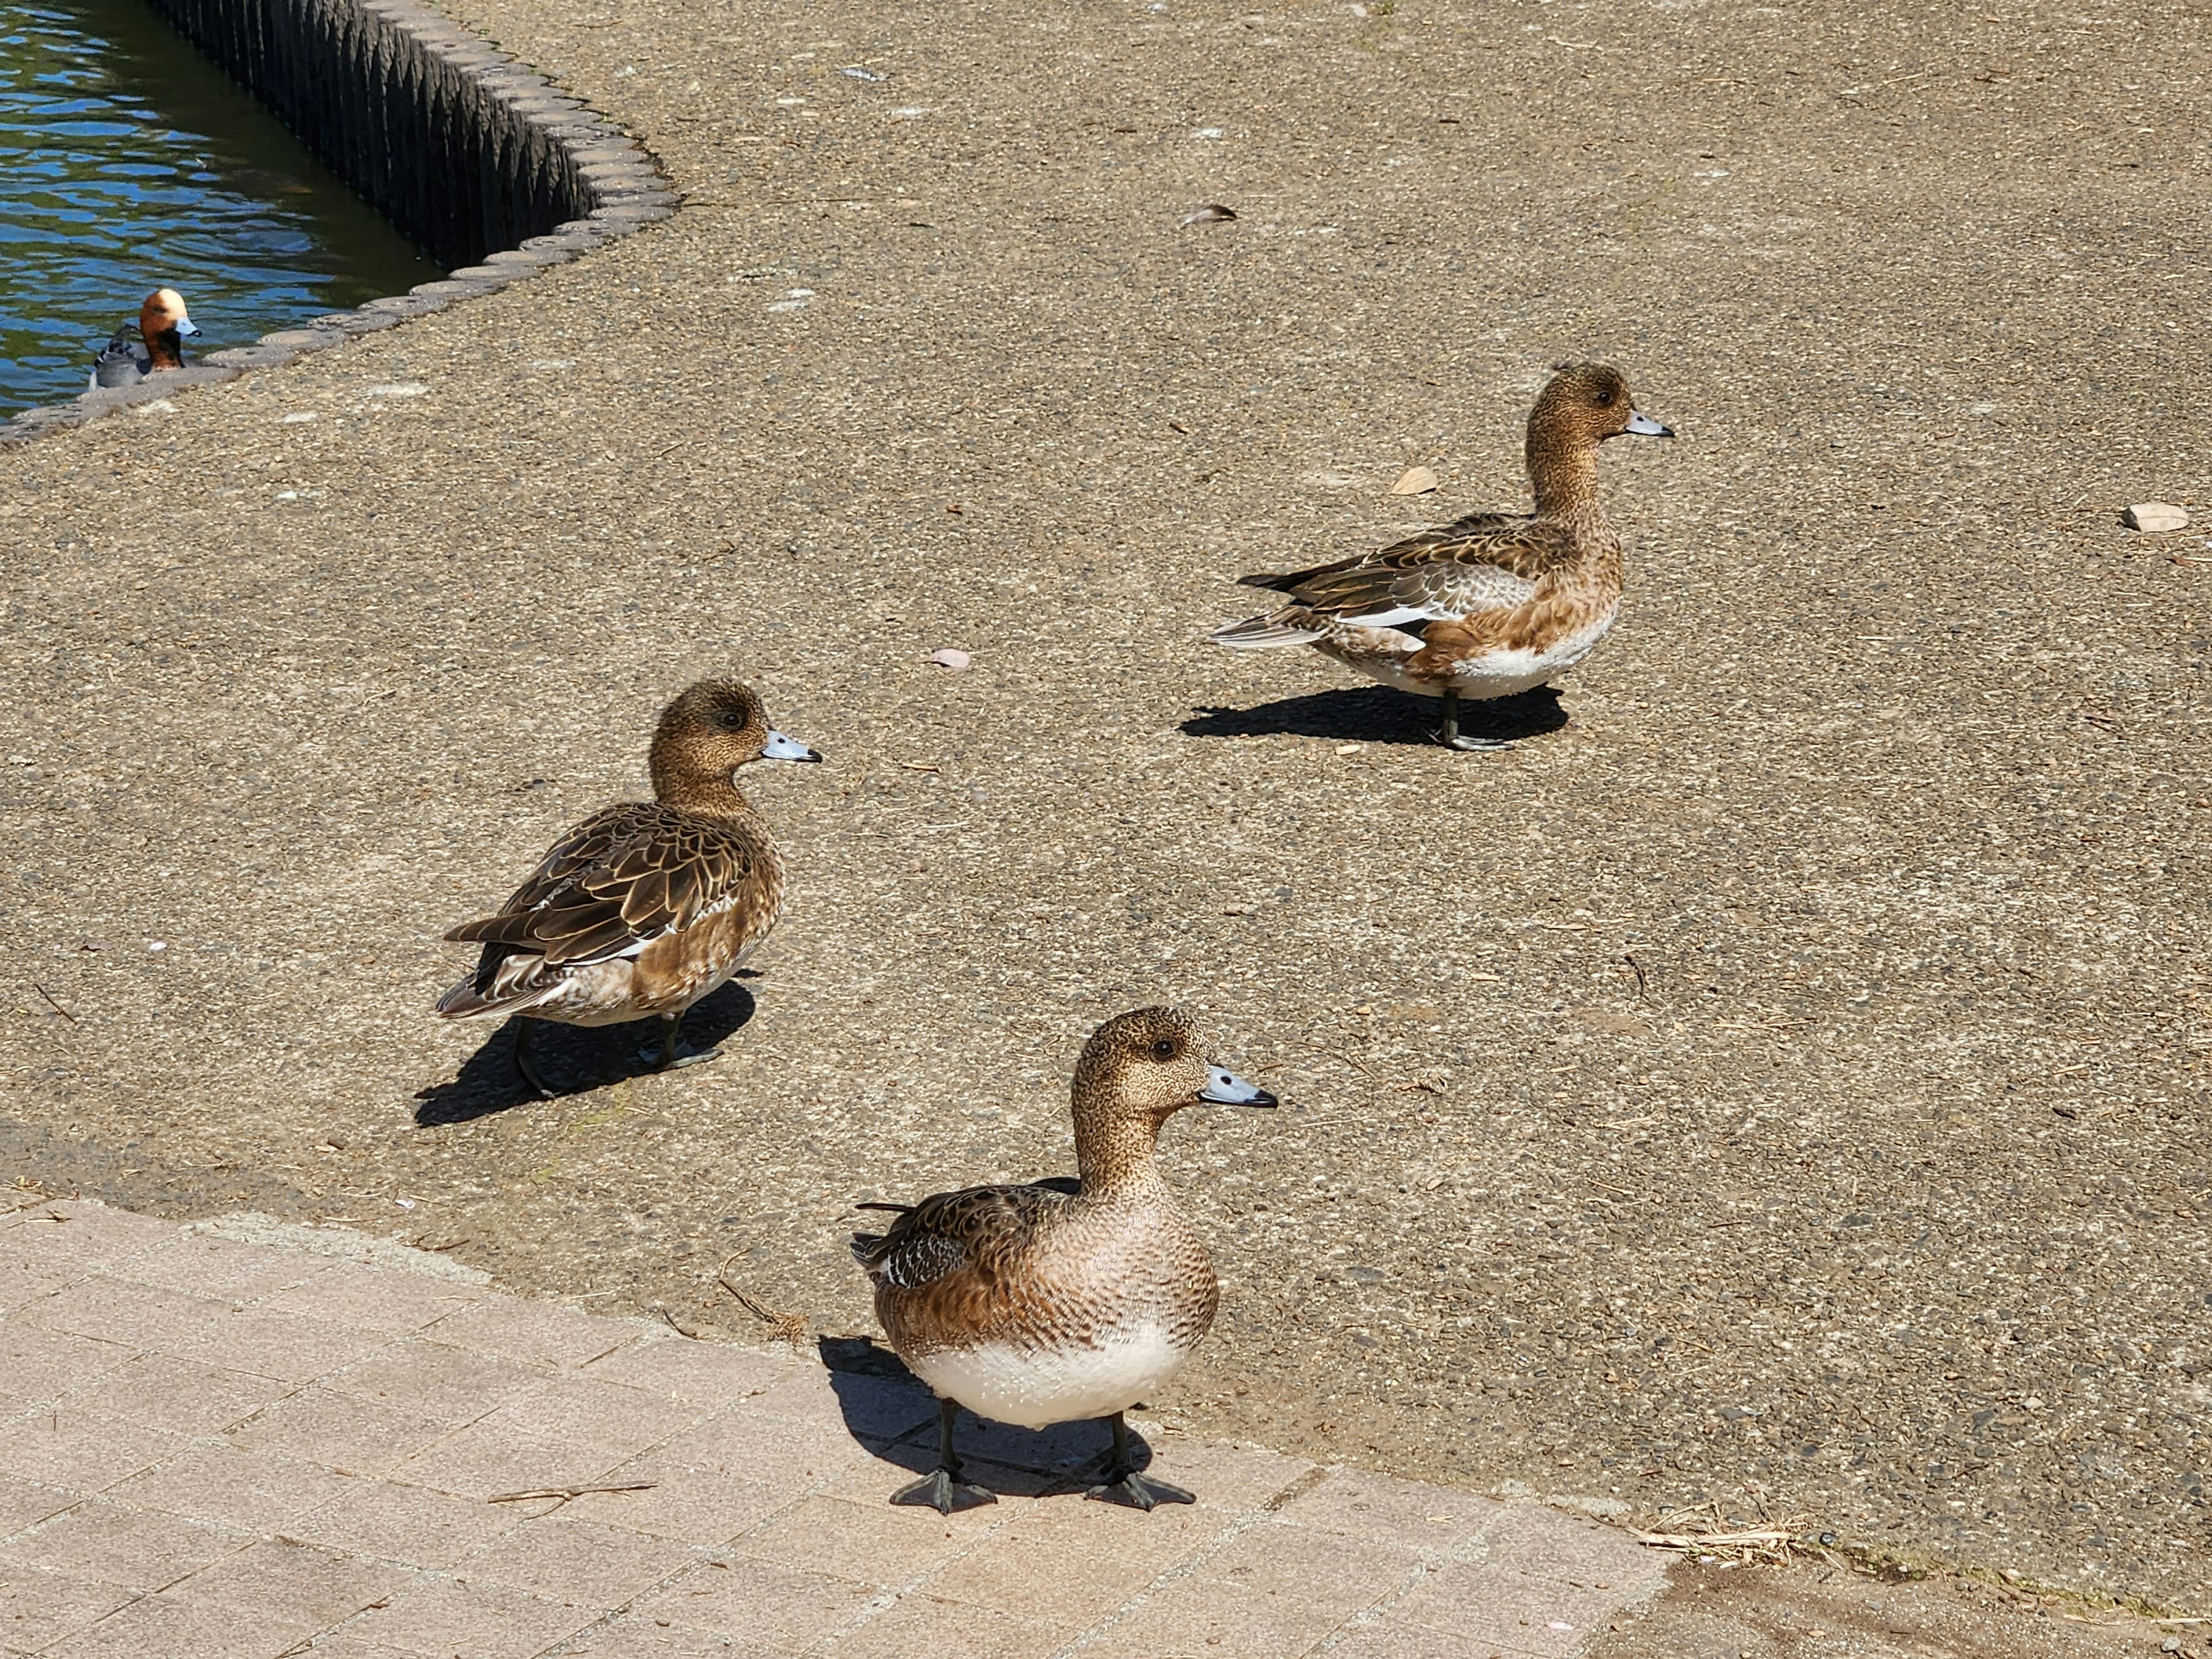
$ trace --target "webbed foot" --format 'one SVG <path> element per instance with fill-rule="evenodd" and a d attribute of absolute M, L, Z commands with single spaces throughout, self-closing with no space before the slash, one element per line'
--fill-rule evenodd
<path fill-rule="evenodd" d="M 895 1505 L 927 1506 L 946 1515 L 999 1502 L 996 1494 L 983 1487 L 958 1480 L 956 1472 L 941 1468 L 896 1492 L 889 1501 Z"/>
<path fill-rule="evenodd" d="M 672 1054 L 665 1053 L 661 1045 L 647 1044 L 640 1048 L 638 1057 L 657 1072 L 670 1071 L 713 1060 L 720 1057 L 720 1047 L 714 1046 L 702 1049 L 693 1049 L 678 1047 Z"/>
<path fill-rule="evenodd" d="M 1517 745 L 1506 739 L 1457 735 L 1446 738 L 1441 732 L 1437 735 L 1449 748 L 1467 752 L 1487 752 L 1515 750 Z"/>
<path fill-rule="evenodd" d="M 1150 1512 L 1160 1503 L 1195 1504 L 1195 1495 L 1187 1490 L 1131 1470 L 1114 1478 L 1110 1470 L 1106 1483 L 1090 1488 L 1085 1495 L 1088 1499 L 1116 1504 Z"/>

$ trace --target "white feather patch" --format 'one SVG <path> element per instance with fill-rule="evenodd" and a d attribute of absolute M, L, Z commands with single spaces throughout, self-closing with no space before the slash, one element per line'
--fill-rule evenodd
<path fill-rule="evenodd" d="M 1179 1370 L 1188 1354 L 1158 1324 L 1148 1322 L 1111 1335 L 1099 1344 L 1052 1349 L 1022 1348 L 1011 1344 L 985 1344 L 955 1351 L 942 1351 L 911 1361 L 911 1369 L 941 1395 L 953 1399 L 981 1417 L 1030 1428 L 1111 1415 L 1149 1397 Z"/>

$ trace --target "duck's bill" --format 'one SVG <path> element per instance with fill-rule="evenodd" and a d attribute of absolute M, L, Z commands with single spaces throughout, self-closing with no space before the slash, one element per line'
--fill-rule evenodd
<path fill-rule="evenodd" d="M 1273 1108 L 1279 1103 L 1275 1096 L 1220 1067 L 1210 1067 L 1207 1084 L 1200 1091 L 1200 1098 L 1209 1102 L 1245 1106 L 1257 1109 Z"/>
<path fill-rule="evenodd" d="M 823 758 L 817 751 L 797 740 L 771 730 L 762 751 L 763 758 L 798 762 L 819 763 Z"/>
<path fill-rule="evenodd" d="M 181 337 L 196 337 L 203 331 L 185 315 L 179 319 L 174 331 Z"/>
<path fill-rule="evenodd" d="M 1672 429 L 1639 411 L 1632 410 L 1626 432 L 1630 434 L 1668 437 L 1675 435 Z"/>

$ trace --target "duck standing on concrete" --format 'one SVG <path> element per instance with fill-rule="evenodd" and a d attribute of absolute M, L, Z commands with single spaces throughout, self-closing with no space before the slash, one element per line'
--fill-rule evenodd
<path fill-rule="evenodd" d="M 1158 1134 L 1168 1116 L 1203 1102 L 1273 1108 L 1276 1098 L 1207 1060 L 1193 1018 L 1177 1009 L 1151 1007 L 1121 1015 L 1097 1030 L 1077 1062 L 1072 1103 L 1079 1181 L 975 1188 L 931 1196 L 915 1205 L 861 1204 L 897 1214 L 886 1235 L 855 1234 L 851 1249 L 874 1285 L 876 1312 L 896 1352 L 940 1397 L 939 1467 L 893 1496 L 892 1503 L 930 1506 L 945 1514 L 997 1501 L 987 1488 L 963 1483 L 953 1438 L 957 1408 L 1033 1429 L 1085 1418 L 1110 1417 L 1114 1444 L 1103 1480 L 1087 1496 L 1150 1510 L 1159 1502 L 1194 1502 L 1192 1493 L 1136 1473 L 1122 1413 L 1171 1379 L 1209 1328 L 1218 1302 L 1218 1286 L 1205 1245 L 1182 1212 L 1154 1162 Z"/>
<path fill-rule="evenodd" d="M 128 323 L 118 328 L 95 359 L 88 389 L 114 388 L 137 385 L 153 373 L 185 367 L 180 339 L 198 335 L 200 330 L 190 320 L 183 297 L 173 289 L 161 288 L 145 300 L 135 326 Z"/>
<path fill-rule="evenodd" d="M 1565 365 L 1540 393 L 1528 419 L 1525 453 L 1536 507 L 1532 515 L 1477 514 L 1364 556 L 1291 574 L 1244 575 L 1240 584 L 1287 593 L 1290 602 L 1273 612 L 1214 630 L 1213 641 L 1240 649 L 1310 645 L 1384 684 L 1443 701 L 1443 742 L 1461 750 L 1510 748 L 1503 740 L 1461 736 L 1458 702 L 1507 696 L 1550 682 L 1584 658 L 1610 629 L 1624 586 L 1623 549 L 1596 499 L 1596 451 L 1601 441 L 1625 434 L 1671 438 L 1671 429 L 1635 410 L 1623 374 L 1605 364 Z"/>
<path fill-rule="evenodd" d="M 563 836 L 496 915 L 460 925 L 444 937 L 484 945 L 476 972 L 441 997 L 434 1010 L 447 1019 L 519 1014 L 514 1055 L 518 1072 L 544 1097 L 553 1095 L 530 1060 L 527 1032 L 535 1018 L 592 1027 L 658 1016 L 665 1024 L 662 1043 L 642 1052 L 661 1069 L 713 1059 L 714 1049 L 678 1055 L 676 1042 L 684 1012 L 725 983 L 775 925 L 784 898 L 784 864 L 762 822 L 736 786 L 735 772 L 759 759 L 819 762 L 817 751 L 769 728 L 758 696 L 741 684 L 708 681 L 690 686 L 663 712 L 648 754 L 655 800 L 605 807 Z"/>

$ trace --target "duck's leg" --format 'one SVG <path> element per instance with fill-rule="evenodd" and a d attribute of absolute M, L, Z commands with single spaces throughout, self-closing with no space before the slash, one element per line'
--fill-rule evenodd
<path fill-rule="evenodd" d="M 1459 731 L 1459 712 L 1460 693 L 1455 688 L 1447 688 L 1443 694 L 1443 710 L 1442 728 L 1437 735 L 1444 745 L 1459 750 L 1474 752 L 1512 750 L 1516 745 L 1504 739 L 1462 736 Z"/>
<path fill-rule="evenodd" d="M 956 1401 L 940 1400 L 939 1463 L 936 1470 L 896 1492 L 890 1500 L 894 1505 L 929 1506 L 945 1515 L 998 1502 L 996 1495 L 984 1487 L 960 1481 L 962 1467 L 954 1449 L 954 1425 L 958 1407 Z"/>
<path fill-rule="evenodd" d="M 640 1049 L 640 1056 L 658 1071 L 676 1069 L 719 1058 L 719 1047 L 679 1053 L 678 1038 L 684 1010 L 661 1015 L 665 1028 L 663 1040 L 657 1049 L 649 1043 Z"/>
<path fill-rule="evenodd" d="M 516 1019 L 513 1060 L 517 1073 L 542 1098 L 550 1099 L 556 1097 L 556 1091 L 546 1082 L 535 1066 L 531 1051 L 530 1032 L 535 1022 L 523 1015 Z"/>
<path fill-rule="evenodd" d="M 1123 1413 L 1116 1412 L 1112 1418 L 1113 1445 L 1102 1484 L 1087 1490 L 1087 1498 L 1119 1504 L 1149 1511 L 1163 1502 L 1195 1504 L 1194 1495 L 1188 1491 L 1139 1474 L 1133 1467 L 1129 1447 L 1129 1438 Z"/>

